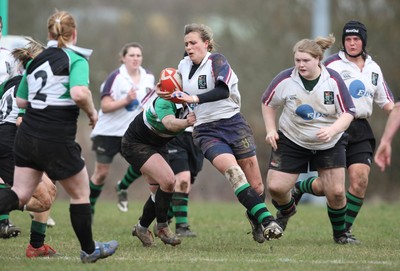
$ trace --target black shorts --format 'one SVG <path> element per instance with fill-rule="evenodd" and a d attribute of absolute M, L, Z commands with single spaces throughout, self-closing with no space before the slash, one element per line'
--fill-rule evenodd
<path fill-rule="evenodd" d="M 321 169 L 338 168 L 346 166 L 346 155 L 347 135 L 345 132 L 334 147 L 326 150 L 310 150 L 302 147 L 289 140 L 282 132 L 278 131 L 279 137 L 277 144 L 278 147 L 276 151 L 272 151 L 269 166 L 268 168 L 288 173 L 297 174 L 308 172 L 308 164 L 310 167 L 310 171 L 315 171 Z"/>
<path fill-rule="evenodd" d="M 125 159 L 132 167 L 135 172 L 139 173 L 141 168 L 148 159 L 154 154 L 159 153 L 168 163 L 168 155 L 167 151 L 166 146 L 154 146 L 150 144 L 143 143 L 138 140 L 132 140 L 128 141 L 124 136 L 121 143 L 121 154 Z"/>
<path fill-rule="evenodd" d="M 77 174 L 84 168 L 85 164 L 83 157 L 81 155 L 81 147 L 74 141 L 62 142 L 64 143 L 54 142 L 33 137 L 18 130 L 15 140 L 15 165 L 19 167 L 25 167 L 32 168 L 39 171 L 45 172 L 51 180 L 63 180 Z"/>
<path fill-rule="evenodd" d="M 194 183 L 196 177 L 201 170 L 203 165 L 204 156 L 200 148 L 199 148 L 194 144 L 191 132 L 184 132 L 173 139 L 167 144 L 169 163 L 172 169 L 175 174 L 186 171 L 190 171 L 191 175 L 191 183 Z"/>
<path fill-rule="evenodd" d="M 348 167 L 353 164 L 358 163 L 367 164 L 365 165 L 371 166 L 372 160 L 376 145 L 376 141 L 372 130 L 367 120 L 365 119 L 355 119 L 350 125 L 346 132 L 348 135 L 348 144 L 346 150 L 346 166 Z"/>
<path fill-rule="evenodd" d="M 131 123 L 128 129 L 125 133 L 121 141 L 121 154 L 125 159 L 132 167 L 135 172 L 140 173 L 142 167 L 151 156 L 157 153 L 160 154 L 168 163 L 168 155 L 166 146 L 168 142 L 173 138 L 171 137 L 162 137 L 155 133 L 146 126 L 141 112 Z M 156 167 L 158 165 L 153 165 Z"/>
<path fill-rule="evenodd" d="M 92 146 L 92 150 L 95 151 L 96 155 L 96 161 L 102 163 L 107 164 L 111 164 L 112 161 L 116 154 L 120 153 L 121 151 L 121 141 L 122 137 L 112 136 L 103 136 L 99 135 L 92 138 L 93 143 Z"/>
<path fill-rule="evenodd" d="M 4 182 L 12 186 L 13 184 L 13 178 L 15 165 L 14 162 L 14 142 L 16 134 L 17 128 L 15 124 L 10 123 L 0 124 L 0 136 L 1 134 L 0 143 L 0 176 Z"/>

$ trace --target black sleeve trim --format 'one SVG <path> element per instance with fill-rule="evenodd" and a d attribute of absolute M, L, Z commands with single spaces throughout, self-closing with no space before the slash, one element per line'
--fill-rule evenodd
<path fill-rule="evenodd" d="M 229 89 L 227 85 L 223 82 L 221 81 L 217 81 L 215 88 L 205 93 L 197 95 L 200 104 L 203 103 L 211 102 L 220 100 L 225 99 L 229 97 Z"/>

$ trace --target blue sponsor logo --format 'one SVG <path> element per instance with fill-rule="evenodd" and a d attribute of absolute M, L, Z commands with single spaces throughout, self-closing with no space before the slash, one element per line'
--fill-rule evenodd
<path fill-rule="evenodd" d="M 312 120 L 321 117 L 326 117 L 329 115 L 319 112 L 315 112 L 313 108 L 309 105 L 307 104 L 303 104 L 298 107 L 297 108 L 295 112 L 298 116 L 305 120 Z"/>
<path fill-rule="evenodd" d="M 349 84 L 349 91 L 351 96 L 356 99 L 363 97 L 368 97 L 373 98 L 373 94 L 371 92 L 367 91 L 365 86 L 363 82 L 359 80 L 355 80 Z"/>

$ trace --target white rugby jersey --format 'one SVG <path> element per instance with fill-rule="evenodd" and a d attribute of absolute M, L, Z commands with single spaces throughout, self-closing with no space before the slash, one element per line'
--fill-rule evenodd
<path fill-rule="evenodd" d="M 278 107 L 283 106 L 283 110 L 279 120 L 279 129 L 285 136 L 298 145 L 311 150 L 325 150 L 333 147 L 341 137 L 342 133 L 337 134 L 330 142 L 324 142 L 317 138 L 316 134 L 321 128 L 331 126 L 339 117 L 343 113 L 349 113 L 354 115 L 354 105 L 345 84 L 338 73 L 321 65 L 322 70 L 319 81 L 311 92 L 305 89 L 297 70 L 293 67 L 282 72 L 275 77 L 262 96 L 262 101 L 264 105 L 277 109 Z"/>
<path fill-rule="evenodd" d="M 6 82 L 5 83 L 3 91 L 4 91 L 3 95 L 0 100 L 0 125 L 6 123 L 10 123 L 15 124 L 20 110 L 17 105 L 16 100 L 15 94 L 20 82 L 22 78 L 22 75 L 18 75 L 13 77 Z"/>
<path fill-rule="evenodd" d="M 1 47 L 0 48 L 0 84 L 12 77 L 16 75 L 17 75 L 17 66 L 14 58 L 11 54 L 11 53 L 8 49 Z"/>
<path fill-rule="evenodd" d="M 358 66 L 347 59 L 344 52 L 342 51 L 329 57 L 324 62 L 326 66 L 333 69 L 338 72 L 346 84 L 356 108 L 356 118 L 360 118 L 362 119 L 370 117 L 373 111 L 373 101 L 382 109 L 387 103 L 394 101 L 392 92 L 390 90 L 385 81 L 381 70 L 378 64 L 368 55 L 365 61 L 364 69 L 361 71 Z"/>
<path fill-rule="evenodd" d="M 182 76 L 182 82 L 183 90 L 190 95 L 198 95 L 209 91 L 215 88 L 215 83 L 219 80 L 223 82 L 228 86 L 230 94 L 228 98 L 216 101 L 195 105 L 194 112 L 196 116 L 196 122 L 194 126 L 215 121 L 222 119 L 227 119 L 240 112 L 241 99 L 238 87 L 238 78 L 223 55 L 218 53 L 211 53 L 209 51 L 190 80 L 189 75 L 193 63 L 188 56 L 181 60 L 178 66 L 178 70 Z"/>
<path fill-rule="evenodd" d="M 145 70 L 143 67 L 140 67 L 140 81 L 139 86 L 135 84 L 130 77 L 124 64 L 122 64 L 117 70 L 113 71 L 102 85 L 101 88 L 101 97 L 110 96 L 115 100 L 119 100 L 125 98 L 129 90 L 133 87 L 137 90 L 137 96 L 138 104 L 132 104 L 109 113 L 103 113 L 101 109 L 99 111 L 99 117 L 96 125 L 91 134 L 91 138 L 98 135 L 109 136 L 117 136 L 122 137 L 132 121 L 141 111 L 136 109 L 141 106 L 141 102 L 148 92 L 149 92 L 154 88 L 155 80 L 154 75 Z"/>

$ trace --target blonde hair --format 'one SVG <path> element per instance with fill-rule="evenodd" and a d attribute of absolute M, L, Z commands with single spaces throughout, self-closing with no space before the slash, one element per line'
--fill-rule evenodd
<path fill-rule="evenodd" d="M 25 68 L 27 64 L 30 60 L 34 58 L 42 52 L 45 48 L 45 46 L 41 43 L 31 38 L 25 37 L 25 39 L 29 41 L 28 42 L 26 46 L 21 48 L 15 48 L 12 52 L 13 57 L 22 64 L 23 67 Z"/>
<path fill-rule="evenodd" d="M 59 48 L 64 47 L 71 41 L 76 27 L 75 19 L 73 18 L 71 14 L 66 11 L 60 11 L 56 10 L 54 14 L 49 17 L 47 25 L 48 25 L 48 30 L 50 38 L 55 40 L 59 43 L 57 45 Z"/>
<path fill-rule="evenodd" d="M 335 41 L 335 37 L 331 33 L 327 38 L 322 37 L 318 37 L 313 40 L 309 39 L 303 39 L 299 41 L 294 45 L 293 49 L 293 53 L 299 52 L 308 53 L 313 57 L 322 60 L 325 50 L 333 45 Z"/>
<path fill-rule="evenodd" d="M 213 33 L 210 27 L 207 26 L 203 24 L 192 23 L 192 24 L 185 25 L 184 30 L 184 35 L 186 35 L 192 32 L 196 32 L 200 34 L 200 38 L 201 38 L 203 42 L 209 41 L 209 44 L 207 50 L 210 52 L 214 50 L 215 50 L 215 43 L 213 39 Z"/>

